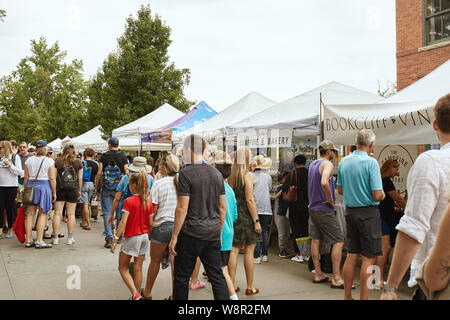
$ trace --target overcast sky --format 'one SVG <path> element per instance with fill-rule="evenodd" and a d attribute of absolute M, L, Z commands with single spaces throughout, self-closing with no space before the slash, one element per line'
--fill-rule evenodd
<path fill-rule="evenodd" d="M 172 30 L 171 38 L 173 42 L 168 53 L 177 68 L 189 68 L 191 72 L 191 84 L 184 90 L 188 99 L 198 101 L 203 100 L 219 112 L 251 91 L 256 91 L 274 100 L 281 102 L 333 80 L 375 93 L 378 88 L 378 82 L 396 81 L 395 12 L 395 1 L 390 0 L 155 0 L 150 2 L 153 13 L 157 13 Z M 0 24 L 0 77 L 9 74 L 25 56 L 30 55 L 30 40 L 44 36 L 50 44 L 59 41 L 60 47 L 68 52 L 68 59 L 83 59 L 85 80 L 95 74 L 109 53 L 116 49 L 117 39 L 124 32 L 125 20 L 129 15 L 135 16 L 141 5 L 150 1 L 126 0 L 0 0 L 0 8 L 7 11 L 6 21 Z"/>

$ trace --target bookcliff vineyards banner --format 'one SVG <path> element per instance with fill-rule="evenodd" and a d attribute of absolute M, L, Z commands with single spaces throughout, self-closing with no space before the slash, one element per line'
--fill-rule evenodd
<path fill-rule="evenodd" d="M 330 105 L 324 106 L 324 117 L 323 126 L 325 139 L 329 139 L 336 144 L 345 145 L 354 145 L 357 132 L 363 129 L 372 129 L 376 135 L 376 145 L 408 144 L 431 144 L 438 143 L 437 135 L 432 126 L 435 118 L 433 109 L 435 104 L 429 102 L 417 103 L 408 103 L 375 104 L 365 105 Z"/>

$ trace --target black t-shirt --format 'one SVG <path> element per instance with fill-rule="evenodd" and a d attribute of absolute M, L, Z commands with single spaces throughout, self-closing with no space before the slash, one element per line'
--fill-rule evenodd
<path fill-rule="evenodd" d="M 382 179 L 383 186 L 383 190 L 385 193 L 385 200 L 381 201 L 379 206 L 382 219 L 387 223 L 390 225 L 393 220 L 395 212 L 395 203 L 393 199 L 389 196 L 388 192 L 396 190 L 396 189 L 392 181 L 389 177 L 386 177 Z"/>
<path fill-rule="evenodd" d="M 223 177 L 218 170 L 205 162 L 189 165 L 180 172 L 178 184 L 178 196 L 189 196 L 189 206 L 185 221 L 182 228 L 182 232 L 190 236 L 207 241 L 216 241 L 220 240 L 221 228 L 219 204 L 219 199 L 220 195 L 225 195 L 225 189 Z"/>
<path fill-rule="evenodd" d="M 297 202 L 288 204 L 295 209 L 304 210 L 308 210 L 309 201 L 308 198 L 308 170 L 303 167 L 294 170 L 297 175 L 297 187 L 298 195 Z M 286 177 L 285 182 L 282 188 L 283 192 L 287 192 L 292 185 L 296 185 L 296 180 L 295 175 L 292 175 L 292 183 L 290 179 L 292 173 L 289 173 Z"/>
<path fill-rule="evenodd" d="M 91 177 L 90 181 L 95 183 L 95 177 L 98 171 L 98 163 L 96 161 L 90 160 L 85 160 L 87 164 L 87 168 L 88 167 L 92 168 Z"/>
<path fill-rule="evenodd" d="M 124 165 L 128 165 L 128 161 L 125 155 L 121 152 L 117 150 L 110 150 L 109 152 L 103 153 L 100 159 L 100 163 L 101 162 L 103 166 L 103 170 L 108 166 L 112 159 L 116 164 L 117 164 L 120 169 L 122 174 L 124 174 Z"/>

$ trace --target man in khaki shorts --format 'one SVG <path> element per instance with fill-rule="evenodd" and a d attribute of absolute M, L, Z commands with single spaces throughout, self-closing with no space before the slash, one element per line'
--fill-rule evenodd
<path fill-rule="evenodd" d="M 309 234 L 312 240 L 311 245 L 311 254 L 314 265 L 315 271 L 313 282 L 315 283 L 328 282 L 329 280 L 322 272 L 320 262 L 320 255 L 319 250 L 321 239 L 332 244 L 332 255 L 333 275 L 330 286 L 333 288 L 344 289 L 344 283 L 341 277 L 340 269 L 344 239 L 336 213 L 335 208 L 335 187 L 332 175 L 333 171 L 333 163 L 331 162 L 338 150 L 330 140 L 323 140 L 319 146 L 320 158 L 310 164 L 308 172 L 308 179 L 309 217 Z"/>

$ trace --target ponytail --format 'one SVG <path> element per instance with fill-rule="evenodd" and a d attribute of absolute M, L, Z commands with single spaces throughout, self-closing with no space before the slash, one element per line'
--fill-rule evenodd
<path fill-rule="evenodd" d="M 147 174 L 145 171 L 141 171 L 141 172 L 131 175 L 129 183 L 134 185 L 137 187 L 138 195 L 140 196 L 142 204 L 143 209 L 146 210 L 149 208 L 149 184 L 147 176 Z"/>

